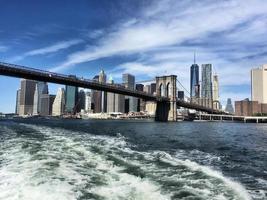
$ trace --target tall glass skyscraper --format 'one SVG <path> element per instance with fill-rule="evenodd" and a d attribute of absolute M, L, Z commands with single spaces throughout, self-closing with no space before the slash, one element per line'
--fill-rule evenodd
<path fill-rule="evenodd" d="M 135 76 L 134 76 L 130 74 L 123 74 L 123 81 L 125 88 L 132 90 L 136 89 L 135 88 Z M 125 98 L 129 99 L 129 111 L 132 112 L 137 112 L 137 102 L 138 104 L 137 98 L 133 97 L 127 97 Z"/>
<path fill-rule="evenodd" d="M 66 86 L 66 94 L 65 92 L 66 97 L 65 98 L 66 102 L 65 107 L 65 111 L 68 113 L 76 113 L 77 109 L 78 92 L 78 88 L 73 86 Z"/>
<path fill-rule="evenodd" d="M 199 66 L 197 64 L 193 64 L 190 69 L 190 95 L 191 99 L 194 98 L 199 98 Z"/>

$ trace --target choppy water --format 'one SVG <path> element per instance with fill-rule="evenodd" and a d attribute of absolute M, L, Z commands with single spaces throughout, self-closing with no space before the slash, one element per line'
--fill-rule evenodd
<path fill-rule="evenodd" d="M 226 200 L 267 199 L 267 125 L 223 123 L 157 123 L 146 121 L 94 121 L 72 120 L 42 120 L 32 119 L 14 122 L 10 121 L 0 121 L 0 199 L 15 200 L 64 200 L 81 199 L 142 200 L 166 200 L 171 199 L 198 200 L 203 199 Z"/>

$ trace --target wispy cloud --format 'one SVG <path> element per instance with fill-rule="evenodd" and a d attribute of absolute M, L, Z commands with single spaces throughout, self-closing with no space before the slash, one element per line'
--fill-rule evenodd
<path fill-rule="evenodd" d="M 0 52 L 6 52 L 9 48 L 9 47 L 2 45 L 0 45 Z"/>
<path fill-rule="evenodd" d="M 78 44 L 82 43 L 84 41 L 80 39 L 75 39 L 73 40 L 63 41 L 53 44 L 53 45 L 42 48 L 32 50 L 27 52 L 22 55 L 11 58 L 11 59 L 13 62 L 21 60 L 29 56 L 44 55 L 46 54 L 58 52 L 58 51 L 66 49 Z"/>

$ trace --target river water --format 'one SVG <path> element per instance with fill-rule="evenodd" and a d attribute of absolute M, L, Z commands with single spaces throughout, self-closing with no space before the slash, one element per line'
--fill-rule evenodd
<path fill-rule="evenodd" d="M 267 199 L 267 125 L 263 124 L 220 123 L 198 122 L 158 123 L 150 121 L 126 121 L 70 120 L 27 119 L 14 121 L 0 121 L 0 200 L 72 200 L 76 199 L 123 200 L 167 200 L 172 199 L 195 200 L 227 200 Z"/>

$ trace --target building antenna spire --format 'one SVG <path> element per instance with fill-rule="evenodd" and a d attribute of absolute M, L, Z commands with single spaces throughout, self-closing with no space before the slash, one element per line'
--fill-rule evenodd
<path fill-rule="evenodd" d="M 194 51 L 194 64 L 196 64 L 196 51 Z"/>

